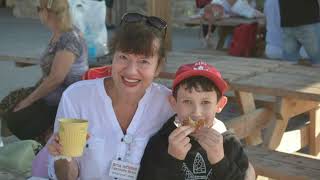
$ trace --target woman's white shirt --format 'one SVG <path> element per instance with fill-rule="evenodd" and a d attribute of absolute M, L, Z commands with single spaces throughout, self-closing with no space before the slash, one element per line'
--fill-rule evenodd
<path fill-rule="evenodd" d="M 140 101 L 135 114 L 127 130 L 127 134 L 124 134 L 116 118 L 112 105 L 112 100 L 106 93 L 104 86 L 104 79 L 95 79 L 97 80 L 80 81 L 70 86 L 64 93 L 60 102 L 53 131 L 57 132 L 59 128 L 59 124 L 58 119 L 63 118 L 71 118 L 84 119 L 89 121 L 88 131 L 90 135 L 82 157 L 76 159 L 78 163 L 80 179 L 101 179 L 108 180 L 113 178 L 109 176 L 110 165 L 112 160 L 120 160 L 135 164 L 139 164 L 149 139 L 153 135 L 159 130 L 162 126 L 174 113 L 170 107 L 167 97 L 171 94 L 170 90 L 164 86 L 154 83 L 147 89 L 145 94 Z M 55 177 L 52 156 L 49 159 L 49 175 L 53 178 Z"/>

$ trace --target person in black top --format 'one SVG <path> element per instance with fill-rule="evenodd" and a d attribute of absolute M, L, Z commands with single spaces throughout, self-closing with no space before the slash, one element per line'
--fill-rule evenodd
<path fill-rule="evenodd" d="M 232 132 L 228 131 L 223 123 L 219 120 L 215 118 L 215 114 L 220 112 L 227 102 L 227 98 L 223 95 L 228 87 L 226 83 L 222 78 L 220 72 L 214 67 L 202 61 L 181 66 L 176 73 L 175 79 L 173 83 L 173 95 L 168 98 L 173 109 L 177 114 L 170 118 L 156 135 L 151 138 L 145 150 L 141 163 L 138 180 L 194 180 L 198 179 L 209 180 L 239 180 L 246 179 L 246 174 L 249 164 L 248 159 L 240 142 Z M 251 178 L 254 179 L 254 170 Z"/>
<path fill-rule="evenodd" d="M 293 61 L 297 61 L 299 58 L 299 50 L 302 45 L 306 49 L 307 54 L 310 58 L 312 64 L 319 67 L 320 61 L 320 24 L 319 7 L 318 0 L 279 0 L 281 21 L 281 26 L 283 29 L 283 46 L 284 50 L 283 54 L 283 58 L 287 60 Z"/>

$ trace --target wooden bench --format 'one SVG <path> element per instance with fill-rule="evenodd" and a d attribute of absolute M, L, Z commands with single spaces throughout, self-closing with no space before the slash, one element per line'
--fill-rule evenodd
<path fill-rule="evenodd" d="M 266 149 L 261 147 L 251 146 L 247 146 L 245 149 L 250 161 L 255 169 L 257 175 L 268 177 L 273 179 L 286 180 L 319 180 L 320 176 L 320 160 L 315 158 L 311 156 L 304 155 L 304 156 L 297 155 L 284 153 Z"/>

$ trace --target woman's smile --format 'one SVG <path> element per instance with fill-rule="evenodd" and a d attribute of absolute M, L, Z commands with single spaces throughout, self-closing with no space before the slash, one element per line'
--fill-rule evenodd
<path fill-rule="evenodd" d="M 137 86 L 140 82 L 141 80 L 131 78 L 123 77 L 122 76 L 122 81 L 125 86 L 132 87 Z"/>

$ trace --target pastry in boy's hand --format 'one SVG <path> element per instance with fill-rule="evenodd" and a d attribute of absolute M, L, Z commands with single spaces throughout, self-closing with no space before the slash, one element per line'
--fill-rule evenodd
<path fill-rule="evenodd" d="M 195 128 L 195 132 L 196 131 L 200 129 L 205 126 L 206 122 L 204 119 L 200 119 L 195 121 L 193 120 L 191 120 L 193 119 L 189 117 L 185 119 L 181 122 L 180 123 L 178 119 L 177 118 L 174 122 L 174 123 L 177 127 L 184 126 L 190 126 Z"/>

